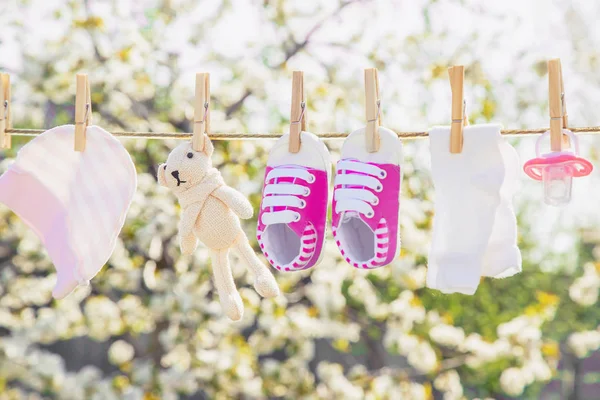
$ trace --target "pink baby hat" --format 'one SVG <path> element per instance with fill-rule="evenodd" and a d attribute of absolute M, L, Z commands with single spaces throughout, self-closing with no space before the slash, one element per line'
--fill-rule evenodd
<path fill-rule="evenodd" d="M 130 156 L 120 142 L 99 126 L 89 126 L 86 130 L 86 149 L 83 153 L 74 151 L 75 125 L 64 125 L 49 130 L 34 139 L 19 151 L 16 160 L 0 178 L 0 201 L 14 211 L 40 238 L 57 270 L 57 282 L 52 294 L 57 299 L 63 298 L 73 291 L 78 284 L 87 285 L 108 260 L 114 249 L 117 238 L 122 228 L 137 185 L 136 171 Z"/>

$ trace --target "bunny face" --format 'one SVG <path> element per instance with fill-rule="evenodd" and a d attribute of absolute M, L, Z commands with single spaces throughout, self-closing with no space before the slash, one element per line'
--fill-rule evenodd
<path fill-rule="evenodd" d="M 203 180 L 207 172 L 212 166 L 211 158 L 214 148 L 210 140 L 206 139 L 203 151 L 195 151 L 192 149 L 191 142 L 184 142 L 171 151 L 169 155 L 166 163 L 160 165 L 158 169 L 158 181 L 161 185 L 169 188 L 176 193 L 185 191 L 185 190 L 195 186 Z"/>

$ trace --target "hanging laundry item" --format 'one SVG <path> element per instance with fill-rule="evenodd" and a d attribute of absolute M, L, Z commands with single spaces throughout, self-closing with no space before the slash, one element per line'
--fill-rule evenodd
<path fill-rule="evenodd" d="M 158 183 L 162 186 L 169 188 L 178 200 L 181 211 L 178 234 L 181 252 L 186 255 L 192 255 L 200 240 L 210 251 L 214 279 L 222 309 L 230 319 L 236 321 L 242 318 L 244 310 L 243 301 L 233 278 L 229 257 L 230 250 L 236 250 L 250 271 L 254 272 L 254 287 L 261 296 L 268 298 L 280 295 L 277 283 L 269 268 L 261 262 L 252 248 L 239 220 L 251 218 L 253 214 L 252 204 L 243 194 L 226 185 L 219 170 L 213 167 L 211 158 L 214 152 L 214 147 L 208 135 L 210 120 L 210 77 L 208 73 L 197 73 L 194 108 L 193 134 L 191 142 L 181 143 L 171 151 L 166 162 L 159 166 L 157 176 Z"/>
<path fill-rule="evenodd" d="M 120 142 L 99 126 L 88 126 L 86 133 L 87 146 L 84 152 L 73 151 L 75 125 L 64 125 L 49 130 L 34 139 L 19 151 L 16 160 L 0 178 L 0 201 L 9 207 L 33 230 L 43 243 L 57 271 L 57 282 L 52 294 L 57 299 L 63 298 L 73 291 L 78 284 L 86 286 L 108 260 L 112 253 L 118 236 L 122 228 L 137 185 L 136 171 L 130 156 Z"/>
<path fill-rule="evenodd" d="M 578 138 L 568 128 L 568 116 L 566 108 L 564 83 L 560 59 L 548 60 L 550 128 L 536 142 L 536 158 L 529 160 L 524 166 L 525 173 L 533 179 L 543 182 L 545 203 L 550 205 L 559 206 L 569 203 L 571 199 L 572 178 L 588 176 L 592 171 L 594 166 L 588 161 L 579 156 Z M 548 138 L 551 152 L 540 155 L 541 144 Z M 563 149 L 563 144 L 572 147 L 567 150 Z M 569 141 L 565 144 L 567 137 Z"/>
<path fill-rule="evenodd" d="M 331 179 L 331 163 L 329 151 L 323 142 L 315 135 L 307 131 L 306 107 L 303 71 L 294 71 L 292 83 L 291 120 L 289 133 L 282 135 L 270 152 L 267 162 L 263 184 L 262 199 L 258 218 L 257 239 L 263 253 L 273 267 L 280 271 L 295 271 L 308 269 L 318 264 L 322 260 L 326 226 L 329 186 Z"/>
<path fill-rule="evenodd" d="M 505 176 L 500 191 L 500 203 L 497 208 L 492 232 L 484 255 L 482 276 L 496 278 L 505 278 L 521 272 L 522 264 L 521 253 L 517 245 L 517 221 L 513 206 L 513 197 L 516 192 L 520 168 L 520 162 L 517 151 L 501 137 L 499 141 L 500 152 L 502 156 L 505 170 Z"/>
<path fill-rule="evenodd" d="M 265 173 L 262 199 L 258 218 L 257 239 L 263 253 L 273 267 L 280 271 L 296 271 L 311 268 L 322 260 L 326 226 L 329 184 L 331 180 L 331 162 L 329 153 L 324 143 L 311 133 L 303 131 L 300 134 L 302 145 L 297 153 L 289 153 L 290 134 L 285 134 L 280 138 L 270 152 Z"/>
<path fill-rule="evenodd" d="M 569 150 L 553 151 L 540 155 L 540 147 L 542 142 L 548 138 L 550 131 L 545 132 L 536 142 L 536 158 L 530 160 L 526 162 L 523 168 L 525 173 L 534 180 L 543 181 L 544 189 L 544 198 L 546 204 L 557 206 L 569 203 L 571 199 L 572 181 L 573 177 L 583 177 L 589 175 L 593 169 L 593 165 L 587 160 L 579 156 L 579 149 L 578 138 L 569 130 L 563 129 L 562 134 L 567 135 L 574 148 Z"/>
<path fill-rule="evenodd" d="M 379 151 L 370 153 L 365 150 L 365 128 L 360 129 L 351 133 L 345 141 L 341 151 L 341 160 L 337 163 L 332 214 L 332 233 L 343 258 L 351 265 L 360 269 L 372 269 L 390 264 L 400 254 L 399 205 L 400 188 L 402 179 L 401 168 L 403 155 L 401 142 L 396 133 L 383 127 L 378 127 L 381 144 Z"/>
<path fill-rule="evenodd" d="M 194 150 L 192 142 L 183 142 L 170 152 L 166 163 L 159 165 L 157 177 L 159 184 L 170 189 L 178 199 L 182 211 L 179 226 L 180 247 L 183 254 L 189 255 L 194 252 L 199 240 L 210 250 L 213 272 L 222 308 L 230 319 L 237 320 L 242 318 L 244 309 L 243 302 L 234 282 L 228 257 L 231 249 L 235 249 L 249 268 L 254 274 L 254 287 L 261 296 L 268 298 L 280 295 L 277 283 L 267 266 L 260 261 L 252 248 L 240 223 L 240 218 L 247 219 L 253 215 L 252 205 L 244 195 L 225 184 L 219 170 L 213 167 L 211 158 L 214 148 L 208 136 L 204 134 L 204 138 L 198 141 L 198 150 Z"/>
<path fill-rule="evenodd" d="M 341 151 L 341 159 L 337 164 L 332 212 L 332 233 L 342 256 L 351 266 L 362 269 L 373 269 L 388 265 L 400 254 L 399 203 L 400 190 L 402 177 L 401 168 L 403 157 L 402 144 L 396 133 L 381 126 L 381 103 L 379 93 L 379 82 L 377 69 L 371 68 L 365 70 L 365 84 L 366 126 L 353 132 L 346 138 Z"/>
<path fill-rule="evenodd" d="M 461 152 L 454 154 L 449 153 L 450 127 L 434 127 L 430 132 L 432 174 L 435 191 L 432 245 L 430 251 L 426 286 L 448 293 L 474 294 L 482 276 L 506 277 L 521 271 L 521 256 L 516 244 L 516 219 L 511 205 L 519 163 L 515 150 L 502 139 L 499 125 L 463 126 L 463 143 Z"/>

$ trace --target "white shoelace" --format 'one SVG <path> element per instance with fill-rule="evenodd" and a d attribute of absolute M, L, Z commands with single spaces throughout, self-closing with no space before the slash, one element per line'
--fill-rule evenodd
<path fill-rule="evenodd" d="M 348 212 L 357 212 L 362 214 L 369 218 L 374 217 L 374 211 L 373 207 L 379 203 L 379 199 L 370 189 L 378 193 L 383 190 L 383 185 L 380 180 L 387 176 L 386 171 L 376 166 L 358 161 L 348 160 L 341 160 L 337 165 L 338 172 L 334 184 L 336 188 L 334 191 L 334 197 L 336 201 L 335 213 Z M 342 188 L 337 188 L 340 184 Z"/>
<path fill-rule="evenodd" d="M 274 224 L 295 222 L 299 221 L 301 216 L 299 212 L 287 208 L 290 207 L 298 209 L 302 209 L 306 207 L 306 201 L 300 197 L 307 197 L 310 193 L 310 188 L 304 184 L 314 182 L 316 177 L 305 169 L 294 167 L 283 166 L 274 168 L 267 174 L 266 183 L 274 179 L 274 183 L 267 184 L 264 189 L 262 205 L 262 210 L 269 209 L 263 213 L 261 219 L 262 223 L 268 226 Z M 293 178 L 292 183 L 288 182 L 277 182 L 281 178 Z M 284 210 L 274 211 L 274 207 L 286 207 Z"/>

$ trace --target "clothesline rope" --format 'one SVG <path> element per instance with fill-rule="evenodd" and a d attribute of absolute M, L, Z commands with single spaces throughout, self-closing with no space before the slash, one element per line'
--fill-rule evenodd
<path fill-rule="evenodd" d="M 193 133 L 163 132 L 123 132 L 111 132 L 115 137 L 132 138 L 157 139 L 190 139 Z M 213 140 L 227 140 L 270 139 L 282 137 L 282 133 L 245 133 L 233 132 L 231 133 L 210 133 L 208 136 Z M 550 128 L 536 128 L 534 129 L 513 129 L 500 131 L 502 135 L 525 135 L 542 134 Z M 20 129 L 12 128 L 6 130 L 6 133 L 17 136 L 38 136 L 46 130 L 34 129 Z M 568 129 L 575 133 L 581 133 L 596 134 L 600 133 L 600 126 L 592 127 L 570 127 Z M 347 137 L 349 133 L 343 132 L 324 132 L 315 134 L 322 139 L 334 139 Z M 428 136 L 428 132 L 423 131 L 419 132 L 396 132 L 400 138 L 423 138 Z"/>

